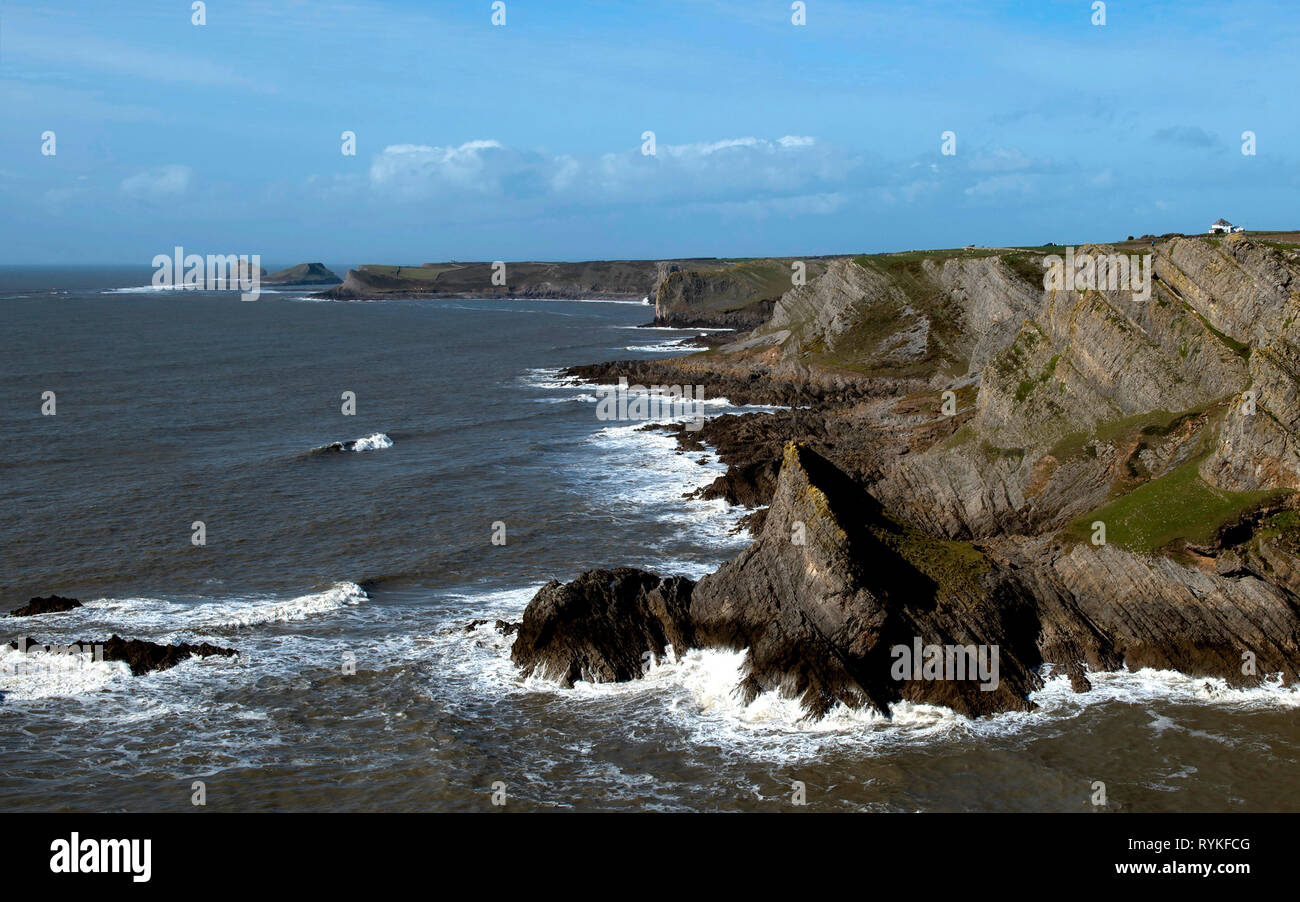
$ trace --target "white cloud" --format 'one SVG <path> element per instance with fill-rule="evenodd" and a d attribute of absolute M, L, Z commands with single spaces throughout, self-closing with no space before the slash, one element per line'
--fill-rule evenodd
<path fill-rule="evenodd" d="M 999 195 L 1028 193 L 1033 190 L 1036 181 L 1035 177 L 1019 174 L 1004 174 L 983 179 L 966 188 L 964 193 L 968 196 L 974 198 L 999 196 Z"/>
<path fill-rule="evenodd" d="M 121 190 L 130 197 L 148 200 L 163 200 L 182 195 L 188 190 L 193 171 L 187 166 L 176 164 L 170 164 L 143 171 L 127 178 L 121 184 Z"/>
<path fill-rule="evenodd" d="M 835 193 L 820 193 L 818 194 L 723 202 L 706 206 L 725 215 L 758 219 L 763 219 L 769 216 L 791 216 L 830 215 L 840 210 L 850 201 L 846 195 Z"/>
<path fill-rule="evenodd" d="M 969 167 L 971 171 L 980 172 L 1003 172 L 1024 170 L 1031 167 L 1032 163 L 1029 158 L 1016 148 L 994 148 L 989 150 L 979 152 Z"/>
<path fill-rule="evenodd" d="M 750 136 L 687 144 L 658 144 L 656 155 L 644 155 L 639 146 L 619 152 L 587 157 L 512 149 L 495 140 L 476 140 L 453 146 L 405 144 L 387 146 L 372 162 L 368 175 L 373 190 L 396 199 L 501 197 L 519 201 L 538 200 L 580 205 L 677 202 L 746 204 L 798 197 L 830 197 L 860 161 L 806 136 L 786 136 L 772 140 Z M 825 208 L 826 201 L 809 202 L 810 209 Z"/>

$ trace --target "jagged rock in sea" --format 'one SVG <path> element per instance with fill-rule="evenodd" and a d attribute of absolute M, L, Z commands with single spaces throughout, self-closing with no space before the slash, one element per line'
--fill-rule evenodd
<path fill-rule="evenodd" d="M 31 616 L 41 614 L 63 612 L 84 606 L 79 600 L 56 595 L 52 595 L 45 597 L 32 597 L 28 603 L 12 611 L 9 616 L 18 617 Z"/>
<path fill-rule="evenodd" d="M 102 645 L 102 660 L 126 662 L 133 675 L 139 676 L 149 672 L 165 670 L 184 662 L 192 656 L 238 656 L 237 650 L 207 643 L 195 644 L 186 643 L 166 644 L 137 639 L 125 640 L 114 633 L 108 640 L 78 641 L 67 643 L 44 644 L 29 637 L 23 637 L 9 643 L 11 647 L 26 653 L 33 650 L 65 652 L 74 646 L 84 653 L 91 653 L 99 657 L 99 649 Z"/>
<path fill-rule="evenodd" d="M 555 680 L 570 688 L 575 681 L 618 682 L 641 677 L 650 660 L 646 654 L 663 657 L 669 644 L 678 652 L 694 645 L 688 610 L 692 581 L 683 577 L 665 578 L 624 566 L 613 570 L 590 570 L 566 585 L 553 580 L 541 588 L 527 607 L 510 655 L 525 677 L 532 676 Z"/>
<path fill-rule="evenodd" d="M 965 715 L 1031 707 L 1025 696 L 1040 685 L 1033 613 L 1029 600 L 1012 590 L 978 550 L 966 544 L 936 541 L 894 520 L 852 480 L 806 446 L 789 443 L 769 513 L 755 542 L 735 559 L 699 582 L 692 596 L 691 615 L 697 637 L 704 646 L 748 650 L 745 675 L 739 690 L 747 702 L 766 690 L 797 698 L 813 716 L 822 716 L 838 702 L 854 708 L 869 705 L 885 713 L 890 703 L 904 699 L 946 705 Z M 946 681 L 916 679 L 910 667 L 906 679 L 896 679 L 894 648 L 913 648 L 918 638 L 922 646 L 999 645 L 997 685 L 981 690 L 979 679 Z"/>

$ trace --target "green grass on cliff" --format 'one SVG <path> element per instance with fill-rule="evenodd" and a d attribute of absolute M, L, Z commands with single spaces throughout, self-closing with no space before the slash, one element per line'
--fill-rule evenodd
<path fill-rule="evenodd" d="M 1220 528 L 1247 512 L 1286 493 L 1277 491 L 1230 492 L 1213 487 L 1200 478 L 1198 472 L 1199 458 L 1185 463 L 1157 479 L 1147 482 L 1092 512 L 1076 519 L 1068 528 L 1069 534 L 1082 541 L 1090 541 L 1093 521 L 1105 522 L 1107 542 L 1139 553 L 1152 553 L 1180 539 L 1195 543 L 1207 543 L 1213 541 Z"/>
<path fill-rule="evenodd" d="M 367 264 L 358 268 L 363 272 L 380 276 L 416 282 L 434 282 L 444 273 L 464 268 L 457 265 L 381 265 Z"/>
<path fill-rule="evenodd" d="M 1294 549 L 1300 546 L 1300 510 L 1284 510 L 1264 518 L 1255 530 L 1252 538 L 1260 542 L 1265 542 L 1275 539 L 1281 539 L 1287 548 Z"/>
<path fill-rule="evenodd" d="M 937 585 L 940 596 L 955 592 L 976 596 L 981 593 L 980 578 L 990 570 L 991 564 L 986 555 L 969 542 L 936 538 L 885 513 L 882 522 L 869 527 L 873 535 Z"/>
<path fill-rule="evenodd" d="M 1204 413 L 1211 405 L 1203 405 L 1196 408 L 1179 412 L 1155 410 L 1099 423 L 1091 430 L 1074 432 L 1062 437 L 1049 452 L 1056 458 L 1063 461 L 1090 453 L 1085 447 L 1095 439 L 1101 442 L 1112 443 L 1142 436 L 1158 437 L 1167 435 L 1177 426 L 1184 421 Z"/>

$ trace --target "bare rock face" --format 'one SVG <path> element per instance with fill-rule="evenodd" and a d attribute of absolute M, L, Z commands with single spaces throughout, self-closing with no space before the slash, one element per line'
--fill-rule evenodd
<path fill-rule="evenodd" d="M 779 300 L 770 319 L 760 331 L 770 343 L 784 345 L 788 353 L 798 352 L 807 347 L 822 345 L 834 350 L 839 339 L 874 306 L 894 312 L 906 307 L 906 297 L 892 285 L 884 275 L 861 266 L 851 260 L 838 260 L 831 263 L 823 275 L 804 286 L 792 289 Z"/>
<path fill-rule="evenodd" d="M 693 581 L 680 577 L 667 579 L 625 566 L 614 570 L 590 570 L 568 585 L 553 580 L 543 587 L 528 605 L 511 652 L 512 661 L 521 668 L 523 675 L 554 679 L 569 687 L 579 680 L 594 682 L 619 682 L 641 677 L 651 657 L 664 657 L 668 644 L 679 652 L 695 644 L 687 610 Z"/>
<path fill-rule="evenodd" d="M 980 372 L 993 354 L 1000 352 L 1011 343 L 1025 320 L 1034 318 L 1042 304 L 1042 280 L 1026 279 L 1024 272 L 1016 272 L 1001 257 L 991 256 L 973 259 L 949 259 L 942 262 L 926 261 L 923 265 L 926 272 L 951 298 L 961 311 L 962 331 L 971 341 L 966 353 L 970 372 Z"/>
<path fill-rule="evenodd" d="M 943 549 L 948 559 L 920 568 L 892 545 L 912 554 L 931 550 L 925 538 L 891 521 L 854 483 L 806 446 L 789 444 L 773 504 L 757 543 L 695 587 L 687 580 L 667 580 L 638 570 L 590 571 L 566 586 L 552 580 L 529 604 L 511 657 L 525 675 L 547 676 L 571 687 L 575 680 L 622 681 L 641 676 L 647 651 L 662 656 L 665 646 L 749 649 L 745 675 L 736 690 L 747 703 L 765 690 L 800 699 L 812 717 L 821 717 L 838 703 L 887 711 L 889 703 L 903 699 L 943 704 L 970 715 L 1031 707 L 1025 695 L 1040 684 L 1033 607 L 972 548 Z M 987 647 L 998 644 L 996 672 L 981 681 L 972 664 L 968 679 L 929 678 L 916 667 L 899 676 L 895 649 L 922 646 Z"/>
<path fill-rule="evenodd" d="M 688 613 L 672 621 L 685 641 L 748 651 L 741 696 L 773 690 L 800 699 L 814 717 L 839 704 L 885 709 L 897 699 L 939 703 L 969 715 L 1025 708 L 1045 664 L 1060 668 L 1085 692 L 1088 670 L 1154 667 L 1251 686 L 1276 674 L 1293 684 L 1300 664 L 1300 404 L 1300 255 L 1283 244 L 1237 236 L 1221 239 L 1168 237 L 1156 243 L 1079 247 L 1089 258 L 1147 256 L 1152 290 L 1043 286 L 1043 249 L 990 249 L 892 254 L 830 260 L 823 274 L 783 294 L 766 325 L 709 355 L 573 369 L 573 377 L 598 380 L 631 369 L 647 383 L 700 383 L 733 399 L 795 406 L 767 417 L 716 417 L 678 441 L 685 448 L 713 448 L 729 472 L 706 491 L 759 509 L 747 519 L 757 536 L 749 549 L 690 589 Z M 996 686 L 895 669 L 895 651 L 915 646 L 999 648 Z M 566 633 L 607 635 L 611 627 L 587 616 L 565 622 Z M 1094 546 L 1086 536 L 1101 520 L 1111 543 Z"/>
<path fill-rule="evenodd" d="M 1284 684 L 1295 683 L 1300 662 L 1300 621 L 1293 596 L 1252 575 L 1230 578 L 1189 568 L 1167 558 L 1141 556 L 1110 546 L 1095 548 L 1076 546 L 1070 552 L 1038 561 L 1018 574 L 1039 603 L 1044 629 L 1042 640 L 1044 658 L 1070 667 L 1085 664 L 1093 670 L 1142 669 L 1175 670 L 1192 676 L 1221 678 L 1233 686 L 1258 686 L 1267 676 L 1280 673 Z"/>
<path fill-rule="evenodd" d="M 691 618 L 702 645 L 749 650 L 746 677 L 739 688 L 747 702 L 765 690 L 800 699 L 812 716 L 822 716 L 837 703 L 887 711 L 889 703 L 905 699 L 945 705 L 970 715 L 1033 707 L 1025 696 L 1040 685 L 1035 639 L 1038 628 L 1031 605 L 970 545 L 934 541 L 896 521 L 848 477 L 804 445 L 788 444 L 776 492 L 757 542 L 717 572 L 701 580 L 692 597 Z M 901 679 L 895 666 L 898 649 L 920 646 L 983 646 L 998 659 L 998 679 L 918 679 L 913 667 Z"/>

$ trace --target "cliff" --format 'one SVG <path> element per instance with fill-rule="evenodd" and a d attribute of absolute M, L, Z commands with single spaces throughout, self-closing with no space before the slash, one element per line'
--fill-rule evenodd
<path fill-rule="evenodd" d="M 605 298 L 639 300 L 653 296 L 660 272 L 659 261 L 596 261 L 572 263 L 546 262 L 506 262 L 503 269 L 491 262 L 454 262 L 404 266 L 367 265 L 349 271 L 342 285 L 325 294 L 336 299 L 361 299 L 395 297 L 424 297 Z"/>
<path fill-rule="evenodd" d="M 626 374 L 640 382 L 704 384 L 707 394 L 795 408 L 784 412 L 711 418 L 699 433 L 675 429 L 683 446 L 711 445 L 729 470 L 702 494 L 752 506 L 755 542 L 746 552 L 691 588 L 690 617 L 675 627 L 700 645 L 748 648 L 752 671 L 742 691 L 797 694 L 814 715 L 837 703 L 883 707 L 898 699 L 936 701 L 973 714 L 1024 707 L 1045 663 L 1063 667 L 1083 689 L 1087 670 L 1153 666 L 1253 685 L 1269 673 L 1296 680 L 1300 568 L 1299 486 L 1300 257 L 1295 246 L 1238 236 L 1220 239 L 1173 237 L 1152 243 L 1082 246 L 1077 255 L 1125 257 L 1152 274 L 1150 292 L 1044 283 L 1045 265 L 1064 248 L 970 249 L 831 259 L 818 276 L 781 294 L 766 322 L 721 349 L 668 361 L 616 362 L 569 371 L 576 377 L 602 382 Z M 1003 688 L 991 692 L 937 680 L 898 684 L 881 676 L 882 653 L 903 641 L 1001 646 Z M 794 523 L 805 524 L 809 545 L 790 543 Z"/>
<path fill-rule="evenodd" d="M 768 320 L 778 299 L 794 285 L 794 258 L 738 260 L 697 258 L 676 260 L 557 262 L 504 262 L 504 269 L 491 262 L 428 263 L 416 266 L 367 265 L 349 271 L 342 284 L 322 295 L 337 299 L 464 297 L 546 298 L 654 300 L 654 324 L 684 327 L 707 327 L 749 330 Z M 829 258 L 802 259 L 802 278 L 814 279 L 824 271 Z"/>
<path fill-rule="evenodd" d="M 1224 679 L 1235 686 L 1255 685 L 1274 672 L 1293 683 L 1300 654 L 1300 618 L 1290 593 L 1257 577 L 1227 578 L 1109 547 L 1060 550 L 1020 548 L 1012 557 L 965 542 L 937 539 L 895 518 L 842 472 L 805 446 L 789 443 L 764 526 L 749 549 L 697 584 L 627 569 L 586 573 L 568 587 L 552 582 L 530 603 L 511 655 L 525 673 L 597 681 L 633 680 L 671 644 L 678 653 L 689 647 L 746 650 L 744 673 L 735 691 L 747 702 L 768 691 L 799 699 L 811 717 L 820 717 L 837 705 L 887 712 L 894 701 L 939 704 L 969 716 L 1033 708 L 1028 694 L 1040 687 L 1045 663 L 1072 676 L 1078 689 L 1087 689 L 1086 671 L 1150 667 Z M 919 647 L 983 649 L 989 670 L 937 676 L 914 667 L 898 669 L 899 650 Z M 1256 655 L 1256 670 L 1243 674 L 1243 651 Z"/>
<path fill-rule="evenodd" d="M 777 301 L 795 285 L 796 263 L 802 266 L 801 279 L 814 279 L 826 269 L 826 258 L 803 260 L 784 258 L 749 260 L 732 263 L 722 261 L 688 267 L 675 263 L 662 263 L 655 298 L 655 324 L 682 327 L 711 327 L 730 328 L 747 331 L 769 320 Z"/>

